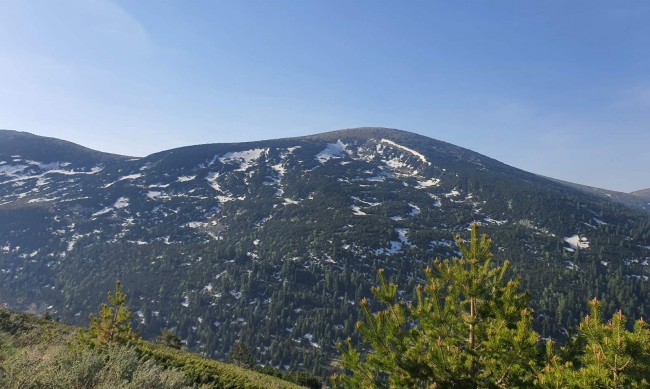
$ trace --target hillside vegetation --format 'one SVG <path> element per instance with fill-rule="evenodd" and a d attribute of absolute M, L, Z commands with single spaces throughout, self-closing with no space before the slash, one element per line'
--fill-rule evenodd
<path fill-rule="evenodd" d="M 302 386 L 230 364 L 223 363 L 163 345 L 142 341 L 131 344 L 108 344 L 101 347 L 88 347 L 78 342 L 80 329 L 50 319 L 0 308 L 0 387 L 8 389 L 51 388 L 67 389 L 72 388 L 136 389 L 143 388 L 177 389 L 194 388 L 252 388 L 264 389 L 277 388 L 296 389 Z"/>

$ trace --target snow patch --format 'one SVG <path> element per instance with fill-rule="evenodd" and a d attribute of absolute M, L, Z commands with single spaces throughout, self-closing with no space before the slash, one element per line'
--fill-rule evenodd
<path fill-rule="evenodd" d="M 385 143 L 390 145 L 408 152 L 419 158 L 422 162 L 426 163 L 431 166 L 431 163 L 427 161 L 427 160 L 424 155 L 414 150 L 404 146 L 398 144 L 392 141 L 385 139 L 381 139 L 381 141 L 379 142 Z"/>
<path fill-rule="evenodd" d="M 164 193 L 160 191 L 149 191 L 148 190 L 147 197 L 153 200 L 155 200 L 159 198 Z"/>
<path fill-rule="evenodd" d="M 99 216 L 110 212 L 114 209 L 111 207 L 106 207 L 92 214 L 91 217 L 94 217 Z"/>
<path fill-rule="evenodd" d="M 444 194 L 444 196 L 448 198 L 451 197 L 455 197 L 460 195 L 460 193 L 455 187 L 453 190 L 448 193 Z"/>
<path fill-rule="evenodd" d="M 327 144 L 326 148 L 315 156 L 315 159 L 319 161 L 322 164 L 333 158 L 340 158 L 345 151 L 347 146 L 346 144 L 342 143 L 340 139 L 335 143 Z"/>
<path fill-rule="evenodd" d="M 576 265 L 571 261 L 565 261 L 565 267 L 570 270 L 577 270 L 579 269 L 577 265 Z"/>
<path fill-rule="evenodd" d="M 217 181 L 218 178 L 220 174 L 217 172 L 209 172 L 205 178 L 208 183 L 214 190 L 218 192 L 223 193 L 223 191 Z"/>
<path fill-rule="evenodd" d="M 395 230 L 398 234 L 399 241 L 390 241 L 390 248 L 383 248 L 375 250 L 375 254 L 395 254 L 401 251 L 404 246 L 412 246 L 407 237 L 409 229 L 405 228 L 398 228 Z"/>
<path fill-rule="evenodd" d="M 487 217 L 483 219 L 485 222 L 499 226 L 500 226 L 507 223 L 509 221 L 505 220 L 498 220 L 488 217 Z"/>
<path fill-rule="evenodd" d="M 589 247 L 589 242 L 587 238 L 585 237 L 581 237 L 577 234 L 570 237 L 564 237 L 564 241 L 569 244 L 569 245 L 573 250 L 590 248 Z"/>
<path fill-rule="evenodd" d="M 133 180 L 142 177 L 142 174 L 140 173 L 135 173 L 137 174 L 133 174 L 120 177 L 117 181 L 128 180 Z"/>
<path fill-rule="evenodd" d="M 117 199 L 113 207 L 116 209 L 121 209 L 125 208 L 129 206 L 129 199 L 126 197 L 121 197 Z"/>
<path fill-rule="evenodd" d="M 607 223 L 597 218 L 593 218 L 594 222 L 595 222 L 599 225 L 607 225 Z"/>
<path fill-rule="evenodd" d="M 245 171 L 254 165 L 254 161 L 258 160 L 261 156 L 263 154 L 267 152 L 267 149 L 261 149 L 257 148 L 259 149 L 254 149 L 236 152 L 229 152 L 220 157 L 219 161 L 224 164 L 232 162 L 236 162 L 240 163 L 240 167 L 234 171 Z"/>
<path fill-rule="evenodd" d="M 192 176 L 182 176 L 178 177 L 176 181 L 179 182 L 185 182 L 194 180 L 196 177 L 196 175 Z"/>
<path fill-rule="evenodd" d="M 431 179 L 424 181 L 418 181 L 418 186 L 417 184 L 416 188 L 421 189 L 427 188 L 439 185 L 441 181 L 440 179 L 434 178 L 435 179 Z"/>

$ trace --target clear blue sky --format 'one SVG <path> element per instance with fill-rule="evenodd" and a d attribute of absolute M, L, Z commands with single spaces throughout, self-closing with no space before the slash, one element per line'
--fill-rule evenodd
<path fill-rule="evenodd" d="M 492 1 L 216 0 L 212 1 L 0 0 L 0 128 L 16 129 L 70 140 L 99 150 L 139 156 L 188 144 L 244 141 L 303 135 L 356 126 L 383 126 L 411 131 L 466 147 L 525 170 L 575 182 L 627 192 L 650 187 L 650 1 Z"/>

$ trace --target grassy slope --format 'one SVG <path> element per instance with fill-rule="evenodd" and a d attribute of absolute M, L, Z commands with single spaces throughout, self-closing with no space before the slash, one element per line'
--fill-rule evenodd
<path fill-rule="evenodd" d="M 166 368 L 173 367 L 184 373 L 188 378 L 192 382 L 216 388 L 249 388 L 253 389 L 294 388 L 301 388 L 300 386 L 266 375 L 232 365 L 205 358 L 199 355 L 144 341 L 138 348 L 139 354 L 148 359 L 152 359 L 160 366 Z M 38 347 L 61 346 L 74 342 L 78 328 L 66 325 L 62 323 L 27 314 L 15 312 L 0 307 L 0 335 L 3 340 L 0 344 L 0 367 L 8 356 Z"/>

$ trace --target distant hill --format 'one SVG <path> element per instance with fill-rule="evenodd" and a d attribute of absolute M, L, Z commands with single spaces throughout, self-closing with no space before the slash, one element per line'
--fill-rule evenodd
<path fill-rule="evenodd" d="M 630 193 L 633 195 L 641 198 L 645 200 L 646 201 L 650 201 L 650 188 L 648 189 L 646 189 L 637 191 Z"/>
<path fill-rule="evenodd" d="M 116 279 L 121 280 L 134 308 L 138 330 L 147 338 L 155 338 L 162 329 L 171 329 L 194 350 L 224 360 L 237 340 L 250 347 L 258 363 L 282 369 L 305 370 L 326 377 L 339 354 L 335 343 L 352 335 L 360 313 L 357 301 L 369 295 L 378 269 L 384 268 L 389 279 L 399 284 L 401 295 L 410 300 L 425 268 L 434 259 L 459 255 L 452 239 L 456 233 L 466 234 L 470 223 L 477 220 L 494 241 L 497 260 L 512 260 L 511 270 L 531 293 L 537 328 L 542 335 L 562 338 L 578 321 L 587 300 L 597 296 L 606 302 L 608 314 L 619 308 L 632 317 L 647 317 L 650 307 L 647 297 L 650 255 L 650 214 L 638 197 L 582 187 L 532 174 L 463 148 L 409 132 L 382 128 L 357 128 L 301 137 L 232 144 L 206 144 L 166 150 L 138 159 L 105 154 L 65 142 L 23 134 L 2 133 L 0 165 L 0 299 L 12 308 L 54 315 L 69 323 L 85 324 Z M 61 151 L 49 153 L 25 145 L 60 145 Z"/>
<path fill-rule="evenodd" d="M 553 179 L 553 180 L 575 188 L 589 194 L 599 196 L 602 198 L 611 200 L 625 205 L 642 209 L 646 211 L 650 212 L 650 205 L 646 199 L 646 198 L 650 197 L 650 189 L 629 193 L 613 191 L 605 189 L 567 182 L 561 180 Z"/>
<path fill-rule="evenodd" d="M 38 161 L 46 164 L 59 161 L 64 161 L 75 166 L 90 165 L 110 161 L 125 159 L 130 157 L 100 152 L 66 141 L 54 138 L 45 137 L 34 135 L 29 133 L 9 130 L 0 130 L 0 160 L 16 162 L 11 158 L 21 158 L 24 160 Z"/>

